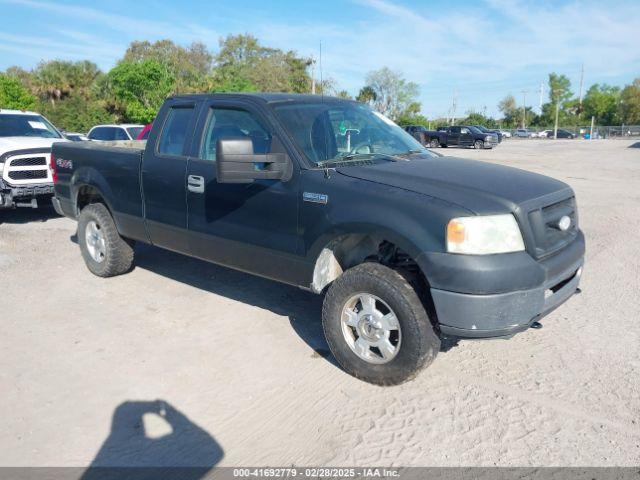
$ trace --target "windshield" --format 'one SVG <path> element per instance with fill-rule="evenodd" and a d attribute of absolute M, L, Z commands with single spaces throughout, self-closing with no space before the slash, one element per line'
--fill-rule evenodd
<path fill-rule="evenodd" d="M 17 114 L 0 114 L 0 137 L 30 137 L 53 138 L 61 138 L 59 132 L 43 117 L 39 115 Z"/>
<path fill-rule="evenodd" d="M 474 127 L 484 133 L 489 133 L 490 131 L 483 126 L 482 126 L 479 125 Z"/>
<path fill-rule="evenodd" d="M 469 126 L 469 130 L 470 129 L 472 133 L 479 134 L 483 134 L 483 132 L 477 128 L 473 126 Z"/>
<path fill-rule="evenodd" d="M 144 127 L 130 127 L 126 129 L 132 139 L 137 139 L 137 137 L 142 131 Z"/>
<path fill-rule="evenodd" d="M 415 153 L 424 153 L 433 155 L 409 134 L 390 120 L 378 113 L 373 111 L 365 105 L 353 102 L 331 102 L 329 103 L 299 103 L 278 105 L 274 107 L 275 113 L 299 147 L 310 160 L 318 165 L 325 163 L 343 162 L 355 157 L 377 157 L 390 159 L 394 156 Z"/>

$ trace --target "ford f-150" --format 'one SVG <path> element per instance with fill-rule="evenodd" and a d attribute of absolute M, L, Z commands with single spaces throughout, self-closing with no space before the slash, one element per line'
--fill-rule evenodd
<path fill-rule="evenodd" d="M 144 151 L 87 142 L 53 145 L 54 206 L 61 213 L 78 220 L 78 241 L 85 264 L 96 275 L 106 277 L 126 273 L 134 266 L 134 242 L 143 242 L 324 294 L 322 321 L 330 351 L 346 371 L 363 380 L 384 385 L 403 383 L 435 359 L 443 338 L 508 337 L 528 329 L 578 291 L 586 242 L 579 228 L 574 191 L 564 183 L 542 175 L 491 163 L 436 156 L 390 120 L 361 103 L 329 97 L 283 94 L 206 94 L 169 97 L 155 120 Z"/>

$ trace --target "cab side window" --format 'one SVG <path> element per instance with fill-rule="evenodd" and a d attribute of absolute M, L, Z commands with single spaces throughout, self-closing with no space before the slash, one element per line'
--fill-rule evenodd
<path fill-rule="evenodd" d="M 189 137 L 189 132 L 188 128 L 194 113 L 194 106 L 177 106 L 171 108 L 168 113 L 161 134 L 158 145 L 158 154 L 176 156 L 181 156 L 185 154 L 186 144 Z"/>
<path fill-rule="evenodd" d="M 200 159 L 215 161 L 216 157 L 216 149 L 218 140 L 228 138 L 247 138 L 251 140 L 253 144 L 253 149 L 255 154 L 265 154 L 271 152 L 272 136 L 268 130 L 263 126 L 253 113 L 243 109 L 219 108 L 210 108 L 209 115 L 202 142 Z"/>

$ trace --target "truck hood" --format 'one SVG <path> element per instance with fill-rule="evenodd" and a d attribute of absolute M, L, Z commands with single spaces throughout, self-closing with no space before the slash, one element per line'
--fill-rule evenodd
<path fill-rule="evenodd" d="M 58 142 L 66 142 L 66 139 L 54 138 L 24 137 L 0 137 L 0 155 L 16 150 L 32 149 L 39 148 L 50 148 L 53 143 Z"/>
<path fill-rule="evenodd" d="M 449 202 L 460 206 L 476 214 L 486 214 L 512 212 L 519 206 L 536 199 L 565 190 L 568 197 L 571 193 L 570 187 L 564 183 L 549 177 L 511 167 L 478 161 L 449 157 L 436 157 L 416 156 L 407 161 L 388 162 L 366 166 L 347 166 L 336 168 L 339 173 L 347 176 L 403 189 Z"/>

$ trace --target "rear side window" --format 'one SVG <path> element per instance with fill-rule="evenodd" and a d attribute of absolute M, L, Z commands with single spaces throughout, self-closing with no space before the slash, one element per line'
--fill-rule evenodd
<path fill-rule="evenodd" d="M 184 154 L 186 143 L 188 136 L 188 127 L 193 115 L 194 109 L 192 105 L 188 107 L 172 107 L 167 116 L 160 138 L 158 148 L 158 153 L 166 155 L 180 156 Z"/>

